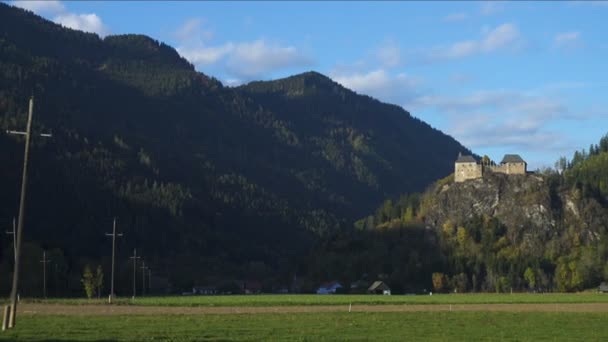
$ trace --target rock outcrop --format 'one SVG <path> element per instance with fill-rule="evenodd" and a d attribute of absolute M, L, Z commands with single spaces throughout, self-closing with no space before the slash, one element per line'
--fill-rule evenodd
<path fill-rule="evenodd" d="M 441 228 L 448 221 L 458 226 L 476 217 L 497 218 L 507 228 L 510 239 L 532 237 L 540 244 L 561 235 L 567 230 L 574 231 L 582 243 L 589 243 L 598 238 L 608 228 L 608 216 L 605 209 L 594 199 L 582 198 L 579 190 L 565 188 L 541 175 L 534 174 L 518 175 L 489 174 L 483 178 L 456 183 L 449 181 L 438 182 L 424 194 L 419 215 L 427 227 Z"/>

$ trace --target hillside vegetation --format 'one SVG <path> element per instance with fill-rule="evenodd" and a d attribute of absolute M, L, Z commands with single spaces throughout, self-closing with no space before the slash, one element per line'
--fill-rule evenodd
<path fill-rule="evenodd" d="M 217 284 L 230 279 L 265 279 L 270 285 L 286 286 L 296 274 L 314 274 L 308 266 L 309 255 L 335 235 L 350 230 L 355 219 L 372 210 L 384 198 L 407 192 L 418 191 L 451 172 L 453 155 L 470 152 L 452 138 L 436 130 L 401 109 L 352 92 L 319 73 L 310 72 L 280 80 L 253 83 L 237 88 L 224 87 L 218 80 L 198 72 L 170 46 L 142 35 L 99 36 L 61 27 L 24 10 L 0 3 L 0 129 L 22 129 L 25 125 L 28 97 L 35 95 L 34 131 L 52 131 L 53 139 L 33 139 L 25 232 L 24 263 L 25 270 L 40 269 L 38 261 L 44 248 L 55 264 L 48 293 L 81 294 L 80 277 L 85 264 L 101 264 L 109 276 L 110 240 L 103 235 L 110 230 L 113 216 L 118 218 L 118 228 L 125 236 L 118 240 L 117 285 L 120 294 L 131 290 L 129 254 L 136 248 L 157 275 L 173 283 L 173 289 L 186 289 L 194 285 Z M 0 132 L 0 225 L 7 228 L 18 209 L 23 140 Z M 22 295 L 40 295 L 42 278 L 39 272 L 26 271 Z M 0 243 L 0 274 L 9 274 L 13 264 L 9 237 Z M 7 293 L 10 277 L 1 276 L 0 293 Z"/>
<path fill-rule="evenodd" d="M 452 175 L 438 181 L 423 193 L 400 197 L 398 201 L 386 200 L 374 214 L 358 221 L 355 225 L 359 231 L 332 246 L 333 251 L 340 250 L 337 246 L 358 241 L 363 236 L 382 236 L 384 240 L 377 245 L 372 242 L 359 249 L 376 251 L 370 259 L 376 258 L 377 265 L 376 272 L 382 272 L 396 284 L 411 284 L 413 279 L 401 276 L 419 268 L 421 281 L 420 286 L 431 286 L 440 291 L 491 291 L 504 292 L 513 290 L 548 291 L 575 291 L 595 287 L 608 279 L 608 213 L 606 185 L 608 181 L 608 136 L 604 136 L 598 145 L 592 145 L 589 152 L 576 152 L 571 161 L 561 157 L 556 169 L 524 175 L 485 174 L 484 178 L 454 183 Z M 399 251 L 407 242 L 393 244 L 400 238 L 419 247 L 409 248 L 409 254 Z M 412 240 L 412 236 L 425 236 L 419 243 Z M 343 273 L 356 272 L 351 268 L 345 268 Z"/>

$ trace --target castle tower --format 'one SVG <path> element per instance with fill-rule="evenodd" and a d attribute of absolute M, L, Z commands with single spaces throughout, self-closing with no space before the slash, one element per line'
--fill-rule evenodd
<path fill-rule="evenodd" d="M 482 166 L 478 164 L 476 160 L 470 155 L 463 156 L 460 152 L 456 162 L 455 160 L 455 165 L 454 182 L 462 182 L 469 179 L 482 178 Z"/>

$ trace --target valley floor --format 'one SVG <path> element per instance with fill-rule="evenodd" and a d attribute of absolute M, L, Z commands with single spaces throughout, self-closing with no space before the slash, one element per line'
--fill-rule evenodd
<path fill-rule="evenodd" d="M 24 299 L 18 307 L 17 325 L 15 329 L 0 333 L 0 341 L 260 341 L 353 341 L 401 341 L 406 340 L 447 341 L 495 340 L 508 341 L 554 341 L 569 340 L 602 341 L 608 340 L 608 296 L 595 293 L 575 294 L 459 294 L 424 296 L 395 296 L 341 295 L 329 296 L 307 295 L 212 296 L 180 297 L 143 297 L 135 300 L 120 298 L 115 305 L 105 304 L 103 300 L 57 299 L 42 300 Z"/>
<path fill-rule="evenodd" d="M 167 315 L 158 312 L 151 315 L 134 314 L 96 315 L 83 317 L 61 314 L 52 314 L 25 313 L 18 317 L 18 325 L 14 330 L 0 333 L 0 341 L 200 341 L 342 341 L 347 340 L 400 341 L 411 340 L 438 341 L 469 341 L 490 340 L 513 341 L 559 341 L 563 340 L 602 341 L 608 340 L 608 329 L 606 313 L 580 312 L 413 312 L 346 312 L 335 312 L 245 314 Z"/>
<path fill-rule="evenodd" d="M 227 295 L 205 296 L 169 296 L 161 297 L 157 296 L 139 297 L 133 300 L 127 297 L 120 297 L 114 302 L 119 305 L 160 306 L 195 307 L 203 306 L 214 307 L 265 307 L 288 306 L 336 306 L 361 305 L 392 305 L 435 304 L 536 304 L 547 303 L 551 304 L 582 303 L 608 303 L 608 294 L 593 292 L 585 292 L 583 293 L 547 293 L 541 294 L 519 293 L 508 294 L 486 293 L 448 294 L 418 295 L 394 295 L 390 296 L 376 295 L 320 295 L 310 294 L 276 295 L 269 294 L 255 295 Z M 22 301 L 27 304 L 31 303 L 54 304 L 86 305 L 88 304 L 103 305 L 107 304 L 107 298 L 89 300 L 82 298 L 51 298 L 44 300 L 26 298 Z"/>
<path fill-rule="evenodd" d="M 552 312 L 565 313 L 577 312 L 584 313 L 601 312 L 608 313 L 608 303 L 581 303 L 505 304 L 415 304 L 403 305 L 388 304 L 380 305 L 326 305 L 304 306 L 258 306 L 246 307 L 227 306 L 223 307 L 199 306 L 186 307 L 172 306 L 111 305 L 100 305 L 34 304 L 23 304 L 18 306 L 18 314 L 29 316 L 35 315 L 88 316 L 165 315 L 202 315 L 225 314 L 263 314 L 334 313 L 372 312 L 376 313 L 391 312 Z"/>

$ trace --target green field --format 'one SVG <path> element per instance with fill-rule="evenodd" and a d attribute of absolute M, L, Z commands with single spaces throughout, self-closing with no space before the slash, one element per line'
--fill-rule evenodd
<path fill-rule="evenodd" d="M 347 340 L 402 341 L 408 340 L 469 341 L 487 340 L 548 341 L 562 340 L 599 341 L 608 341 L 608 319 L 605 313 L 448 313 L 424 313 L 325 313 L 303 314 L 271 314 L 249 315 L 245 314 L 188 316 L 121 316 L 80 318 L 65 316 L 21 316 L 17 327 L 9 332 L 0 333 L 0 341 L 39 341 L 43 340 L 72 341 L 207 341 L 211 340 L 236 341 L 258 341 L 287 340 L 292 341 Z"/>
<path fill-rule="evenodd" d="M 394 295 L 390 296 L 374 295 L 243 295 L 221 296 L 182 296 L 160 297 L 140 297 L 133 300 L 129 298 L 118 298 L 114 303 L 122 305 L 169 306 L 274 306 L 317 305 L 333 305 L 364 304 L 371 305 L 394 304 L 489 304 L 512 303 L 518 304 L 523 303 L 604 303 L 608 302 L 608 294 L 586 292 L 584 293 L 563 293 L 529 294 L 525 293 L 503 294 L 484 293 L 476 294 L 435 294 L 431 296 L 427 295 Z M 78 299 L 49 299 L 45 300 L 29 299 L 23 299 L 24 302 L 59 303 L 64 304 L 107 304 L 107 299 L 96 300 Z"/>

